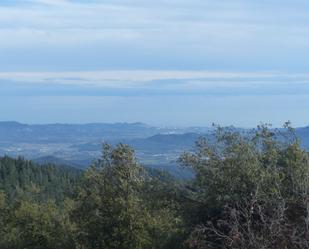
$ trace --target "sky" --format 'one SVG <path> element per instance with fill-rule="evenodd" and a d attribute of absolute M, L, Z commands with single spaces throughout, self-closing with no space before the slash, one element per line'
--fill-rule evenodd
<path fill-rule="evenodd" d="M 265 122 L 279 126 L 289 119 L 296 127 L 309 125 L 309 28 L 309 2 L 305 0 L 219 0 L 160 0 L 154 1 L 134 0 L 0 0 L 0 120 L 14 120 L 27 123 L 141 122 L 161 126 L 208 126 L 212 123 L 250 127 Z"/>

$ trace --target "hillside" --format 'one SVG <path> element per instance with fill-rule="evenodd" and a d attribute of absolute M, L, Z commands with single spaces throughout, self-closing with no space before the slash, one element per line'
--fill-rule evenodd
<path fill-rule="evenodd" d="M 113 139 L 116 137 L 120 139 L 126 138 L 147 137 L 157 133 L 157 128 L 140 123 L 121 123 L 109 124 L 101 123 L 79 124 L 50 124 L 38 125 L 36 124 L 32 125 L 15 122 L 0 122 L 0 142 L 12 142 L 49 143 L 87 141 L 102 139 Z"/>
<path fill-rule="evenodd" d="M 296 133 L 299 138 L 301 142 L 302 147 L 306 149 L 309 149 L 309 126 L 305 127 L 296 129 Z"/>
<path fill-rule="evenodd" d="M 194 149 L 196 140 L 201 136 L 207 136 L 211 141 L 213 138 L 210 134 L 211 129 L 200 127 L 174 128 L 162 128 L 149 126 L 141 123 L 91 124 L 60 124 L 38 125 L 30 125 L 13 122 L 0 122 L 0 155 L 6 155 L 17 157 L 21 155 L 28 159 L 32 159 L 39 163 L 55 163 L 61 165 L 68 165 L 80 168 L 85 168 L 94 160 L 100 156 L 103 140 L 114 145 L 121 142 L 129 145 L 135 149 L 137 157 L 141 163 L 148 167 L 164 169 L 168 171 L 179 175 L 179 170 L 176 166 L 176 162 L 180 154 L 184 151 Z M 309 127 L 297 128 L 296 132 L 301 141 L 301 144 L 304 149 L 309 149 Z M 236 129 L 245 132 L 245 129 Z"/>
<path fill-rule="evenodd" d="M 16 159 L 5 156 L 0 158 L 0 190 L 4 191 L 11 200 L 15 199 L 21 196 L 27 196 L 34 199 L 43 200 L 51 199 L 62 200 L 67 197 L 72 195 L 82 173 L 82 171 L 66 166 L 56 166 L 52 164 L 39 165 L 31 161 L 26 160 L 22 158 L 18 158 Z"/>

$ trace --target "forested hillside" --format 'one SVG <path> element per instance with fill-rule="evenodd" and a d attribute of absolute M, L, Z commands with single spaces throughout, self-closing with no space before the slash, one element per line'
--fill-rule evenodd
<path fill-rule="evenodd" d="M 63 199 L 67 196 L 72 196 L 79 181 L 82 174 L 81 170 L 68 167 L 57 166 L 50 164 L 43 165 L 41 166 L 31 161 L 26 160 L 22 158 L 14 159 L 6 156 L 0 158 L 0 189 L 4 191 L 9 199 L 12 200 L 17 199 L 26 195 L 31 198 L 43 200 L 54 199 L 58 201 Z"/>
<path fill-rule="evenodd" d="M 309 157 L 307 152 L 302 149 L 293 129 L 287 124 L 284 129 L 271 130 L 266 126 L 261 126 L 248 136 L 231 129 L 218 128 L 215 137 L 210 143 L 205 137 L 198 140 L 194 151 L 184 152 L 177 162 L 182 166 L 193 170 L 195 177 L 190 180 L 178 180 L 166 173 L 155 170 L 145 170 L 136 160 L 134 151 L 128 145 L 120 144 L 115 147 L 105 144 L 100 158 L 83 173 L 67 168 L 62 169 L 55 166 L 40 166 L 25 160 L 5 157 L 1 159 L 0 184 L 2 191 L 0 195 L 0 249 L 9 249 L 157 249 L 298 249 L 309 248 Z"/>

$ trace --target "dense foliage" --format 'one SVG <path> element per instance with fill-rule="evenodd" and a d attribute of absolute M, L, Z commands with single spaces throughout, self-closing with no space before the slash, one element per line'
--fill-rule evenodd
<path fill-rule="evenodd" d="M 251 249 L 309 248 L 309 160 L 308 153 L 302 150 L 292 129 L 286 123 L 285 130 L 271 130 L 266 126 L 260 126 L 253 134 L 245 136 L 231 130 L 219 128 L 216 135 L 216 144 L 210 144 L 202 139 L 197 143 L 197 152 L 184 154 L 181 159 L 182 163 L 193 168 L 196 173 L 193 198 L 198 204 L 190 212 L 195 213 L 195 219 L 190 220 L 194 228 L 187 242 L 190 248 L 228 248 Z"/>
<path fill-rule="evenodd" d="M 116 148 L 105 144 L 101 159 L 95 163 L 81 176 L 79 172 L 68 168 L 64 169 L 54 166 L 39 166 L 22 159 L 12 159 L 7 157 L 0 159 L 0 239 L 0 248 L 33 249 L 172 249 L 206 249 L 210 248 L 253 249 L 292 249 L 309 248 L 309 157 L 307 152 L 302 150 L 292 129 L 287 124 L 284 129 L 276 130 L 270 129 L 266 126 L 260 126 L 250 134 L 242 134 L 232 129 L 218 128 L 214 139 L 210 142 L 203 137 L 197 142 L 195 151 L 184 153 L 178 161 L 184 167 L 190 167 L 195 173 L 194 180 L 178 180 L 163 172 L 155 171 L 146 171 L 136 160 L 133 149 L 120 143 Z"/>
<path fill-rule="evenodd" d="M 80 170 L 68 167 L 57 166 L 49 164 L 41 166 L 36 164 L 31 161 L 22 158 L 14 159 L 7 156 L 0 158 L 0 189 L 5 192 L 9 200 L 15 200 L 26 197 L 38 200 L 45 200 L 54 199 L 58 201 L 62 200 L 66 197 L 73 196 L 77 184 L 80 180 L 82 173 Z"/>

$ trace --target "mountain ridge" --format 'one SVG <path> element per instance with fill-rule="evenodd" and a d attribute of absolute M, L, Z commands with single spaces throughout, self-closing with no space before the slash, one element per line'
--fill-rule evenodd
<path fill-rule="evenodd" d="M 118 143 L 124 143 L 129 145 L 135 149 L 138 160 L 146 166 L 155 167 L 164 167 L 175 172 L 175 166 L 177 159 L 182 152 L 193 150 L 195 146 L 195 142 L 202 136 L 212 140 L 213 129 L 208 127 L 192 128 L 167 128 L 153 127 L 143 123 L 138 122 L 134 123 L 99 123 L 77 124 L 24 124 L 14 121 L 0 121 L 0 155 L 7 155 L 15 157 L 21 155 L 29 159 L 42 163 L 46 162 L 57 163 L 64 165 L 70 165 L 79 168 L 83 168 L 87 166 L 96 159 L 100 157 L 103 142 L 107 142 L 115 145 Z M 303 148 L 309 149 L 309 126 L 296 128 L 296 133 L 300 139 Z M 244 133 L 246 130 L 234 127 L 233 129 L 239 130 Z"/>

